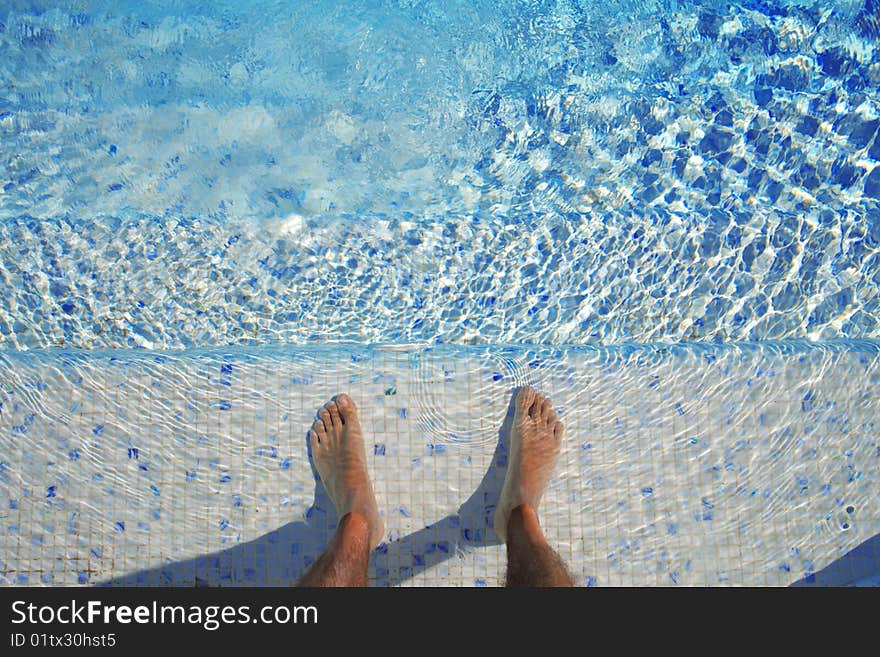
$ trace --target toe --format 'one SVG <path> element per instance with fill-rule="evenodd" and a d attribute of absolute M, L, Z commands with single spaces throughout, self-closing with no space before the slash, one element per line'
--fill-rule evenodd
<path fill-rule="evenodd" d="M 530 386 L 526 385 L 521 388 L 517 398 L 517 409 L 523 413 L 527 413 L 534 399 L 535 390 Z"/>
<path fill-rule="evenodd" d="M 345 423 L 355 418 L 357 409 L 354 402 L 351 397 L 344 393 L 337 395 L 335 400 L 337 408 L 338 408 L 342 422 Z"/>
<path fill-rule="evenodd" d="M 533 419 L 537 419 L 540 417 L 541 409 L 543 402 L 544 397 L 536 392 L 533 401 L 529 409 L 529 414 Z"/>
<path fill-rule="evenodd" d="M 320 419 L 323 423 L 324 428 L 326 432 L 331 431 L 332 427 L 332 422 L 329 411 L 325 407 L 320 410 L 319 415 Z"/>
<path fill-rule="evenodd" d="M 553 435 L 557 442 L 561 442 L 563 434 L 563 424 L 557 420 L 554 425 Z"/>
<path fill-rule="evenodd" d="M 546 420 L 549 418 L 549 415 L 552 410 L 552 405 L 549 399 L 545 397 L 542 402 L 540 413 L 541 419 Z"/>
<path fill-rule="evenodd" d="M 316 419 L 312 427 L 312 431 L 316 436 L 317 441 L 319 444 L 326 440 L 326 432 L 325 427 L 321 419 Z"/>
<path fill-rule="evenodd" d="M 548 405 L 545 416 L 549 426 L 553 427 L 557 419 L 557 415 L 555 411 L 552 407 Z"/>
<path fill-rule="evenodd" d="M 319 445 L 320 445 L 320 441 L 317 432 L 313 429 L 308 432 L 308 436 L 310 444 L 313 450 Z"/>
<path fill-rule="evenodd" d="M 330 415 L 332 423 L 334 427 L 342 427 L 342 422 L 338 407 L 335 402 L 330 402 L 324 407 L 326 407 Z"/>

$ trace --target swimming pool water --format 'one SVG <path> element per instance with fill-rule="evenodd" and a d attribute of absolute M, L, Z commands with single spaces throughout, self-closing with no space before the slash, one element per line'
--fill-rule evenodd
<path fill-rule="evenodd" d="M 0 194 L 0 345 L 17 349 L 54 346 L 175 348 L 216 345 L 344 341 L 560 344 L 861 338 L 878 338 L 880 139 L 876 139 L 880 72 L 875 3 L 516 2 L 400 2 L 338 3 L 84 3 L 74 12 L 49 3 L 13 2 L 0 19 L 2 190 Z"/>
<path fill-rule="evenodd" d="M 566 444 L 541 520 L 580 585 L 827 583 L 825 567 L 837 563 L 835 583 L 877 582 L 880 520 L 876 510 L 880 345 L 880 6 L 875 0 L 702 2 L 662 0 L 243 2 L 10 1 L 0 9 L 0 584 L 290 584 L 319 555 L 336 520 L 310 469 L 302 437 L 318 405 L 344 390 L 358 402 L 372 448 L 368 460 L 388 534 L 370 564 L 375 584 L 498 584 L 504 553 L 488 523 L 507 460 L 498 432 L 513 390 L 527 382 L 550 395 L 566 426 Z M 859 559 L 836 561 L 861 544 Z"/>

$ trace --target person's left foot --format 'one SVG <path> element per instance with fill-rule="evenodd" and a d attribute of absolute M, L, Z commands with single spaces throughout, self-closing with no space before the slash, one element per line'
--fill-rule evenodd
<path fill-rule="evenodd" d="M 340 519 L 350 513 L 358 514 L 366 523 L 369 529 L 370 549 L 374 548 L 381 542 L 385 527 L 379 513 L 366 465 L 366 455 L 362 431 L 354 402 L 348 395 L 341 394 L 321 408 L 309 434 L 312 452 L 316 468 L 327 491 L 336 508 Z"/>

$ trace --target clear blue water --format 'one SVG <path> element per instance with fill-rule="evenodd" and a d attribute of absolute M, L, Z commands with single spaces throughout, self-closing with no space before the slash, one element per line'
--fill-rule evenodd
<path fill-rule="evenodd" d="M 239 344 L 365 342 L 560 344 L 880 338 L 880 142 L 878 18 L 875 0 L 832 2 L 442 2 L 390 2 L 76 2 L 5 2 L 0 17 L 0 348 L 58 347 L 171 349 Z"/>

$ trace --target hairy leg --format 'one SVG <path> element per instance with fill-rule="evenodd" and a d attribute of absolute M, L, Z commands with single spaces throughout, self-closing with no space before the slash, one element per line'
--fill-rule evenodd
<path fill-rule="evenodd" d="M 569 587 L 575 585 L 564 563 L 557 553 L 551 548 L 541 530 L 536 512 L 529 505 L 525 504 L 516 508 L 511 512 L 507 529 L 507 549 L 508 567 L 506 581 L 507 587 Z"/>
<path fill-rule="evenodd" d="M 370 532 L 367 522 L 358 513 L 349 513 L 341 519 L 326 552 L 310 567 L 299 582 L 299 586 L 306 587 L 363 587 L 368 585 L 368 566 L 370 550 L 369 540 Z"/>

